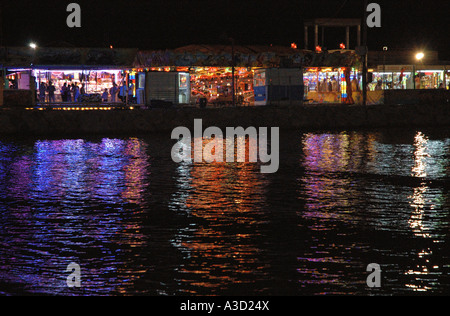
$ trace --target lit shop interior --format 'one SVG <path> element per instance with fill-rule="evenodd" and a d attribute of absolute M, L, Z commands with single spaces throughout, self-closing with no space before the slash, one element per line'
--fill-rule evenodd
<path fill-rule="evenodd" d="M 381 90 L 396 89 L 413 89 L 412 73 L 411 71 L 407 72 L 400 72 L 402 71 L 394 72 L 375 72 L 371 71 L 369 77 L 368 90 L 371 91 Z"/>
<path fill-rule="evenodd" d="M 11 89 L 30 89 L 30 75 L 35 78 L 37 93 L 41 102 L 49 102 L 47 92 L 45 101 L 39 97 L 40 91 L 39 87 L 43 84 L 47 87 L 51 81 L 55 89 L 55 98 L 54 103 L 63 102 L 61 91 L 64 85 L 69 87 L 76 86 L 81 90 L 83 86 L 85 95 L 102 95 L 106 88 L 109 94 L 114 82 L 119 87 L 126 81 L 126 72 L 119 69 L 91 69 L 87 70 L 61 69 L 10 69 L 6 77 Z M 135 79 L 135 73 L 129 73 L 129 84 L 133 83 Z M 111 102 L 113 99 L 111 95 L 108 95 L 108 102 Z M 133 90 L 133 97 L 135 92 Z M 121 100 L 116 99 L 117 102 Z"/>
<path fill-rule="evenodd" d="M 152 71 L 181 72 L 186 72 L 190 74 L 190 83 L 191 91 L 190 104 L 194 105 L 199 103 L 199 99 L 206 98 L 209 105 L 227 105 L 232 104 L 233 100 L 232 90 L 232 85 L 233 71 L 231 67 L 155 67 L 144 70 Z M 239 67 L 234 68 L 236 104 L 241 105 L 254 105 L 253 77 L 254 73 L 253 68 Z"/>
<path fill-rule="evenodd" d="M 420 79 L 421 80 L 417 80 L 418 84 L 416 85 L 416 89 L 436 89 L 440 87 L 441 85 L 444 86 L 445 79 L 444 78 L 444 70 L 434 70 L 431 69 L 427 70 L 422 70 L 416 71 L 417 74 Z"/>
<path fill-rule="evenodd" d="M 311 103 L 341 103 L 343 98 L 346 97 L 347 91 L 347 81 L 345 77 L 345 72 L 346 68 L 338 67 L 340 68 L 322 67 L 310 67 L 304 69 L 304 74 L 305 100 Z M 352 91 L 354 92 L 361 91 L 361 73 L 354 68 L 350 68 L 350 81 L 352 85 Z"/>
<path fill-rule="evenodd" d="M 450 90 L 450 70 L 446 70 L 445 73 L 445 79 L 446 89 L 449 90 Z"/>
<path fill-rule="evenodd" d="M 380 66 L 377 71 L 370 69 L 369 72 L 371 80 L 368 85 L 370 91 L 396 89 L 429 89 L 448 88 L 449 80 L 449 75 L 448 71 L 444 70 L 444 67 L 436 66 L 429 66 L 428 69 L 416 69 L 412 66 L 402 66 L 392 67 L 396 69 L 389 69 L 393 66 L 385 66 L 387 67 Z M 415 72 L 415 80 L 413 81 L 412 73 Z"/>

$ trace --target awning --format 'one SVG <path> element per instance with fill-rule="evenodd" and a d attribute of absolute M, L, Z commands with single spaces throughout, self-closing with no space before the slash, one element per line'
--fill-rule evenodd
<path fill-rule="evenodd" d="M 334 67 L 358 67 L 361 65 L 359 57 L 352 51 L 341 51 L 327 52 L 318 54 L 314 52 L 303 50 L 299 50 L 288 47 L 274 46 L 234 46 L 235 67 L 319 67 L 323 66 Z M 232 57 L 233 47 L 229 45 L 191 45 L 172 50 L 138 51 L 134 67 L 139 68 L 162 67 L 174 66 L 183 67 L 197 66 L 202 67 L 228 67 L 232 66 Z"/>
<path fill-rule="evenodd" d="M 7 67 L 62 68 L 86 67 L 105 68 L 131 68 L 136 58 L 137 49 L 118 49 L 96 48 L 46 48 L 46 47 L 34 49 L 26 47 L 0 47 L 0 63 Z"/>

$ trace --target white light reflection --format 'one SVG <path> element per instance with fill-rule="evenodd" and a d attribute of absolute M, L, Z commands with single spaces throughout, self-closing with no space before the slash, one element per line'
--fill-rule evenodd
<path fill-rule="evenodd" d="M 415 236 L 421 238 L 432 238 L 433 222 L 426 216 L 433 216 L 430 212 L 434 210 L 436 206 L 430 196 L 434 196 L 432 190 L 424 182 L 418 187 L 414 188 L 413 194 L 409 197 L 410 201 L 410 205 L 413 209 L 410 218 L 408 222 L 411 229 Z M 417 253 L 418 264 L 414 267 L 406 271 L 404 275 L 412 277 L 411 281 L 404 286 L 416 292 L 424 292 L 432 290 L 430 277 L 435 274 L 439 274 L 439 267 L 430 263 L 430 258 L 432 255 L 432 249 L 426 248 Z M 428 160 L 431 156 L 428 151 L 433 149 L 429 147 L 429 139 L 422 132 L 418 132 L 415 137 L 414 142 L 414 164 L 411 176 L 419 178 L 423 178 L 435 175 L 432 169 L 431 171 L 432 175 L 428 175 L 427 168 L 438 167 L 433 165 L 433 161 Z M 438 153 L 432 152 L 438 156 Z"/>
<path fill-rule="evenodd" d="M 426 166 L 426 159 L 430 157 L 429 153 L 427 151 L 428 138 L 422 132 L 418 132 L 414 140 L 414 148 L 415 146 L 414 155 L 414 166 L 412 169 L 412 176 L 418 177 L 420 178 L 427 177 Z"/>
<path fill-rule="evenodd" d="M 428 228 L 424 226 L 425 207 L 427 203 L 424 196 L 429 188 L 424 185 L 414 189 L 414 192 L 412 196 L 410 196 L 411 201 L 410 204 L 414 209 L 412 213 L 409 221 L 409 225 L 412 230 L 416 236 L 425 238 L 429 238 L 431 237 L 429 233 L 427 233 Z"/>

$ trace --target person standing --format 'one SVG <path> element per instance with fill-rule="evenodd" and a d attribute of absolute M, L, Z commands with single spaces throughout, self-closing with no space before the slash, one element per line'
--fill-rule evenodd
<path fill-rule="evenodd" d="M 421 79 L 419 75 L 416 75 L 415 78 L 415 89 L 421 89 Z"/>
<path fill-rule="evenodd" d="M 119 96 L 118 94 L 119 99 L 123 102 L 126 102 L 126 95 L 127 95 L 126 91 L 126 87 L 124 83 L 123 82 L 119 89 Z"/>
<path fill-rule="evenodd" d="M 71 104 L 72 100 L 72 86 L 70 83 L 67 87 L 66 98 L 67 98 L 67 102 L 70 102 Z"/>
<path fill-rule="evenodd" d="M 44 82 L 41 82 L 39 88 L 39 92 L 40 102 L 43 103 L 45 102 L 46 98 L 46 90 L 47 88 Z"/>
<path fill-rule="evenodd" d="M 110 92 L 111 98 L 111 102 L 115 103 L 116 101 L 116 97 L 118 90 L 118 88 L 115 82 L 113 82 L 113 87 L 111 87 Z"/>
<path fill-rule="evenodd" d="M 55 96 L 54 94 L 56 89 L 52 82 L 53 81 L 49 81 L 49 84 L 47 88 L 49 101 L 50 103 L 54 103 L 55 101 Z"/>
<path fill-rule="evenodd" d="M 77 84 L 76 86 L 75 84 L 74 91 L 74 102 L 79 102 L 80 100 L 79 101 L 80 97 L 80 89 Z"/>
<path fill-rule="evenodd" d="M 61 92 L 62 102 L 67 102 L 67 93 L 68 89 L 67 87 L 67 83 L 64 83 L 60 91 Z"/>
<path fill-rule="evenodd" d="M 108 101 L 108 91 L 105 87 L 103 94 L 102 95 L 102 102 L 107 103 Z"/>
<path fill-rule="evenodd" d="M 338 84 L 336 79 L 334 75 L 333 75 L 331 79 L 332 89 L 332 91 L 338 91 Z"/>
<path fill-rule="evenodd" d="M 128 101 L 129 103 L 133 103 L 134 97 L 134 85 L 132 82 L 129 86 L 128 93 Z"/>

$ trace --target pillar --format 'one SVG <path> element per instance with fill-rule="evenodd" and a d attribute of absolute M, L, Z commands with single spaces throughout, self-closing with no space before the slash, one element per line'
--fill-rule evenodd
<path fill-rule="evenodd" d="M 357 46 L 361 46 L 361 25 L 358 25 L 357 28 Z"/>
<path fill-rule="evenodd" d="M 318 37 L 319 33 L 319 26 L 317 25 L 315 25 L 315 46 L 314 48 L 318 46 L 319 45 L 319 41 Z"/>
<path fill-rule="evenodd" d="M 346 28 L 346 48 L 349 49 L 350 49 L 350 28 L 348 25 Z"/>
<path fill-rule="evenodd" d="M 325 37 L 324 39 L 325 35 L 325 27 L 322 26 L 321 42 L 321 46 L 324 47 L 325 45 Z"/>
<path fill-rule="evenodd" d="M 304 36 L 305 46 L 305 50 L 308 50 L 308 30 L 309 32 L 308 26 L 305 26 L 304 29 Z"/>

